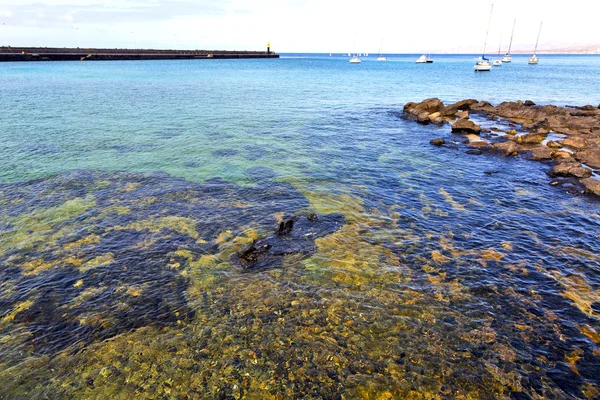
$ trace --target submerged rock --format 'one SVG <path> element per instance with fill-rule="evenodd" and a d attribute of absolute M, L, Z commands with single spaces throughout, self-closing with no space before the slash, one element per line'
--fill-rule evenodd
<path fill-rule="evenodd" d="M 245 270 L 254 270 L 281 266 L 286 255 L 296 254 L 306 256 L 313 254 L 317 248 L 315 243 L 316 239 L 332 234 L 344 225 L 345 221 L 343 216 L 338 214 L 322 215 L 310 214 L 306 216 L 297 216 L 281 222 L 275 233 L 253 242 L 234 255 L 231 260 Z M 282 234 L 282 224 L 284 229 Z"/>
<path fill-rule="evenodd" d="M 543 142 L 548 134 L 547 132 L 545 133 L 541 133 L 535 132 L 537 133 L 530 133 L 519 136 L 516 137 L 516 139 L 517 143 L 526 144 L 539 144 Z"/>
<path fill-rule="evenodd" d="M 436 146 L 441 146 L 445 144 L 445 139 L 441 138 L 435 138 L 430 141 L 430 144 Z"/>

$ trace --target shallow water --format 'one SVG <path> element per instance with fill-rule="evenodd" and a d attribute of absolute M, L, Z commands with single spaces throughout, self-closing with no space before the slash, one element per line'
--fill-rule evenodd
<path fill-rule="evenodd" d="M 278 60 L 263 60 L 5 64 L 0 69 L 2 119 L 0 125 L 0 353 L 2 398 L 284 398 L 597 398 L 600 394 L 600 205 L 596 198 L 572 195 L 548 184 L 547 165 L 516 158 L 467 155 L 448 128 L 423 127 L 399 118 L 404 102 L 437 96 L 448 102 L 469 97 L 495 102 L 528 98 L 539 103 L 598 104 L 600 57 L 549 56 L 531 68 L 523 56 L 489 74 L 474 74 L 469 56 L 439 56 L 433 65 L 414 65 L 411 57 L 391 57 L 386 64 L 367 59 L 359 66 L 348 64 L 346 58 L 292 56 Z M 315 211 L 323 222 L 343 215 L 334 229 L 289 246 L 294 249 L 263 269 L 243 269 L 234 260 L 235 253 L 255 239 L 272 235 L 279 219 Z M 437 136 L 457 143 L 457 150 L 429 146 L 428 141 Z"/>

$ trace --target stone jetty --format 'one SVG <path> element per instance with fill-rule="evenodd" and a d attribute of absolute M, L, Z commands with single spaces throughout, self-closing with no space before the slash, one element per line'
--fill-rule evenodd
<path fill-rule="evenodd" d="M 600 169 L 600 106 L 588 105 L 582 107 L 546 105 L 540 106 L 530 101 L 503 102 L 495 106 L 488 102 L 469 99 L 446 105 L 438 98 L 430 98 L 419 103 L 409 102 L 404 107 L 403 117 L 424 124 L 450 125 L 452 133 L 465 137 L 467 147 L 476 147 L 481 152 L 494 152 L 507 156 L 522 155 L 536 161 L 544 161 L 553 165 L 547 175 L 560 180 L 553 180 L 552 185 L 559 185 L 563 183 L 560 179 L 566 179 L 570 183 L 575 183 L 578 189 L 600 197 L 600 179 L 596 174 Z M 508 125 L 510 129 L 483 128 L 475 121 L 471 120 L 470 116 L 488 121 L 498 121 Z M 434 139 L 431 143 L 439 146 L 442 141 Z M 549 141 L 549 135 L 555 139 Z"/>
<path fill-rule="evenodd" d="M 165 50 L 143 49 L 112 49 L 90 48 L 57 48 L 35 47 L 0 47 L 0 62 L 37 61 L 91 61 L 114 60 L 159 60 L 182 59 L 228 59 L 251 58 L 279 58 L 279 55 L 270 51 L 234 51 L 212 50 Z"/>

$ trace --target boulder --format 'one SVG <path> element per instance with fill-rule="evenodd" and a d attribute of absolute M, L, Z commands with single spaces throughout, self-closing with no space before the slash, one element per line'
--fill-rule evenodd
<path fill-rule="evenodd" d="M 540 146 L 532 149 L 531 150 L 531 154 L 530 159 L 533 160 L 539 161 L 552 159 L 552 155 L 553 151 L 549 148 L 544 146 Z"/>
<path fill-rule="evenodd" d="M 484 153 L 479 149 L 470 149 L 465 152 L 465 153 L 471 155 L 481 155 Z"/>
<path fill-rule="evenodd" d="M 588 168 L 583 167 L 582 165 L 576 162 L 569 162 L 567 163 L 562 163 L 554 166 L 548 173 L 551 177 L 560 177 L 558 176 L 567 177 L 571 176 L 578 178 L 588 178 L 592 175 L 592 171 Z"/>
<path fill-rule="evenodd" d="M 427 112 L 422 112 L 418 114 L 417 113 L 416 118 L 417 122 L 423 124 L 430 124 L 429 115 Z"/>
<path fill-rule="evenodd" d="M 518 145 L 511 141 L 506 141 L 508 142 L 499 143 L 495 143 L 492 147 L 496 150 L 505 155 L 510 156 L 514 155 L 518 155 L 519 151 L 520 150 Z"/>
<path fill-rule="evenodd" d="M 444 121 L 442 117 L 440 112 L 437 112 L 433 113 L 428 116 L 429 120 L 431 123 L 440 125 L 444 123 Z"/>
<path fill-rule="evenodd" d="M 451 116 L 455 115 L 458 111 L 466 111 L 470 109 L 472 105 L 478 103 L 478 101 L 473 99 L 466 99 L 468 100 L 463 100 L 445 107 L 441 111 L 443 116 Z"/>
<path fill-rule="evenodd" d="M 462 111 L 458 111 L 456 114 L 456 117 L 460 119 L 468 119 L 469 117 L 469 112 L 466 110 Z"/>
<path fill-rule="evenodd" d="M 431 146 L 432 145 L 437 146 L 441 146 L 445 144 L 445 140 L 442 138 L 436 138 L 430 141 Z"/>
<path fill-rule="evenodd" d="M 537 133 L 530 133 L 519 136 L 516 139 L 517 142 L 523 144 L 538 144 L 542 143 L 545 139 L 547 135 L 547 133 L 539 133 L 535 132 Z"/>
<path fill-rule="evenodd" d="M 479 134 L 481 130 L 481 127 L 477 125 L 470 120 L 466 119 L 458 119 L 452 126 L 452 132 L 462 132 Z"/>
<path fill-rule="evenodd" d="M 586 179 L 581 179 L 580 181 L 584 186 L 586 190 L 587 193 L 593 194 L 597 196 L 600 196 L 600 180 L 589 178 L 584 178 Z"/>
<path fill-rule="evenodd" d="M 526 100 L 523 104 L 523 105 L 528 107 L 537 105 L 532 101 L 530 100 Z"/>
<path fill-rule="evenodd" d="M 550 148 L 555 149 L 559 149 L 563 147 L 561 144 L 555 141 L 549 141 L 545 144 Z"/>
<path fill-rule="evenodd" d="M 517 131 L 513 129 L 511 130 L 509 130 L 505 132 L 508 136 L 509 135 L 513 136 L 517 134 Z"/>
<path fill-rule="evenodd" d="M 585 147 L 587 145 L 587 141 L 582 137 L 574 136 L 572 136 L 558 142 L 564 146 L 566 146 L 577 149 L 581 149 Z"/>
<path fill-rule="evenodd" d="M 555 151 L 553 154 L 553 158 L 558 159 L 573 159 L 572 154 L 566 151 L 560 150 L 562 151 Z"/>
<path fill-rule="evenodd" d="M 577 152 L 573 155 L 578 161 L 596 169 L 600 169 L 600 148 L 596 147 L 590 147 L 583 150 Z"/>

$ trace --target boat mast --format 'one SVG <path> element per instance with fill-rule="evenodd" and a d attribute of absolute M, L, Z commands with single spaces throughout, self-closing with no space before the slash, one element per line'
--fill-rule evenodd
<path fill-rule="evenodd" d="M 543 21 L 540 24 L 540 26 L 537 39 L 536 42 L 535 48 L 534 51 L 534 55 L 536 55 L 537 51 L 537 49 L 538 45 L 541 32 L 542 25 Z"/>
<path fill-rule="evenodd" d="M 486 33 L 483 50 L 482 58 L 485 59 L 485 53 L 487 42 L 488 37 L 489 29 L 491 23 L 491 19 L 493 10 L 493 4 L 492 2 L 490 13 L 487 30 Z"/>
<path fill-rule="evenodd" d="M 509 55 L 511 54 L 512 40 L 513 42 L 514 31 L 516 23 L 516 17 L 514 20 L 513 27 L 511 35 L 511 39 L 510 40 L 508 52 L 507 54 Z"/>

